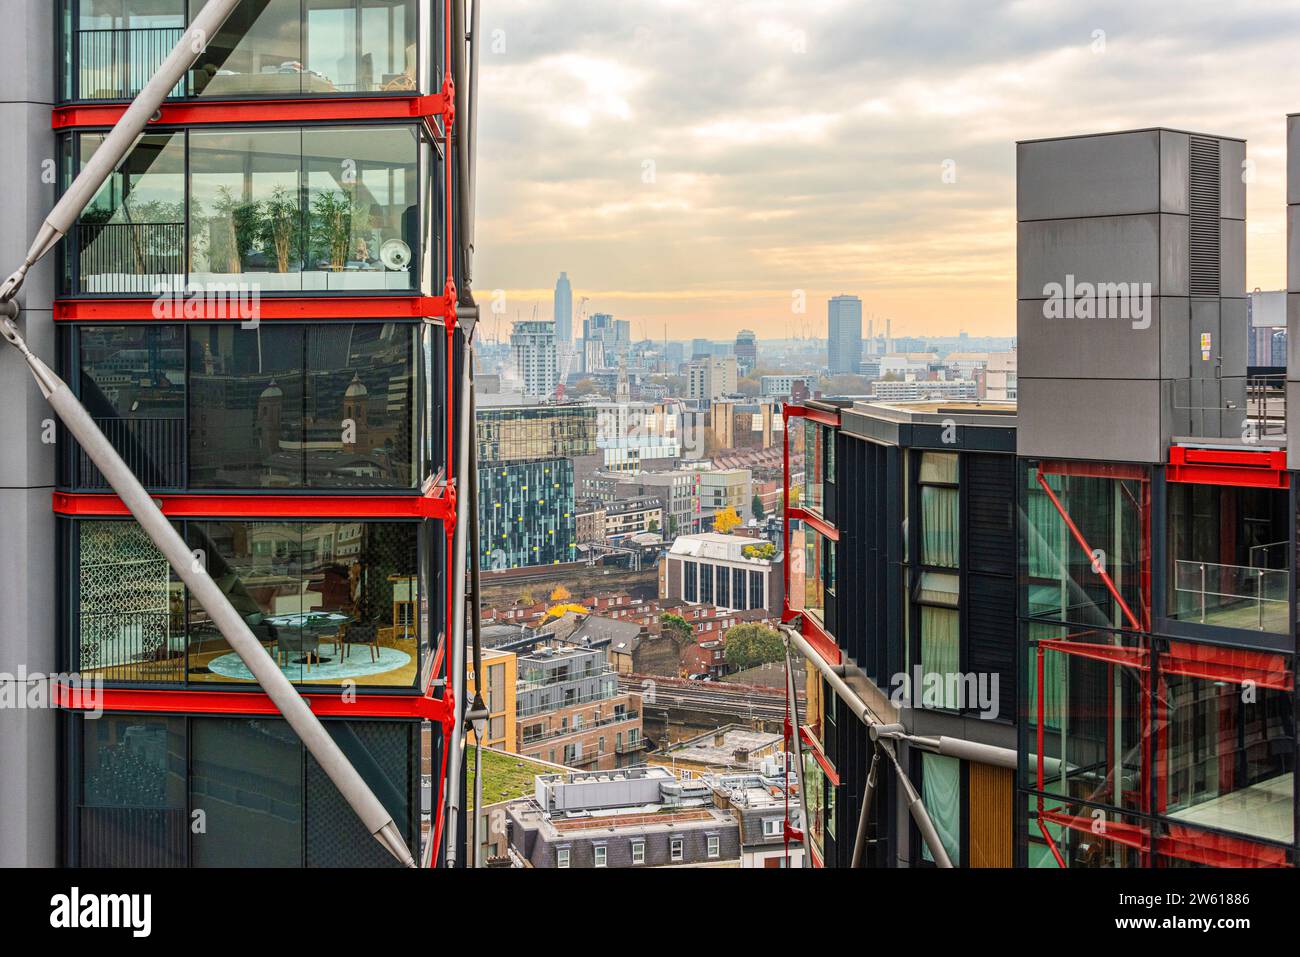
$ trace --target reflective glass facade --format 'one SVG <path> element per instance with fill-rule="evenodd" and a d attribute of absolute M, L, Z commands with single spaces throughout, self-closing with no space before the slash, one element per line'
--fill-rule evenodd
<path fill-rule="evenodd" d="M 438 48 L 430 2 L 418 0 L 244 0 L 210 42 L 171 96 L 214 98 L 267 98 L 410 94 L 435 89 L 439 81 L 431 75 L 430 59 Z M 61 99 L 95 101 L 130 99 L 136 95 L 182 36 L 193 16 L 202 8 L 202 0 L 61 0 L 62 52 Z"/>
<path fill-rule="evenodd" d="M 296 683 L 413 689 L 427 638 L 430 589 L 419 560 L 422 539 L 427 554 L 436 539 L 417 522 L 333 521 L 188 521 L 178 526 L 192 550 L 287 677 Z M 70 620 L 69 666 L 75 671 L 112 682 L 206 686 L 223 683 L 252 685 L 253 676 L 134 521 L 88 520 L 66 523 L 67 546 L 76 559 L 68 590 L 76 602 Z"/>
<path fill-rule="evenodd" d="M 594 454 L 597 450 L 597 408 L 593 406 L 560 406 L 556 407 L 481 408 L 475 413 L 479 463 L 497 463 L 529 461 L 558 457 L 570 458 Z"/>
<path fill-rule="evenodd" d="M 577 557 L 576 526 L 574 515 L 574 485 L 573 462 L 568 459 L 553 458 L 536 461 L 481 465 L 478 471 L 481 560 L 483 570 L 504 569 L 574 561 Z"/>
<path fill-rule="evenodd" d="M 419 287 L 421 260 L 430 240 L 429 218 L 421 212 L 421 192 L 428 190 L 433 152 L 417 125 L 380 125 L 295 128 L 246 127 L 150 133 L 143 136 L 81 214 L 66 247 L 63 293 L 90 295 L 184 293 L 192 284 L 208 290 L 237 289 L 243 296 L 294 293 L 411 292 Z M 95 153 L 105 134 L 87 132 L 71 135 L 65 145 L 65 183 Z M 231 308 L 231 318 L 252 318 L 236 311 L 248 308 L 239 298 Z"/>
<path fill-rule="evenodd" d="M 85 867 L 384 867 L 398 865 L 366 831 L 331 782 L 284 721 L 262 717 L 193 718 L 177 715 L 109 714 L 95 721 L 68 716 L 69 842 L 69 865 Z M 414 850 L 418 833 L 419 729 L 409 722 L 325 721 L 327 730 L 356 766 Z"/>
<path fill-rule="evenodd" d="M 1171 475 L 1122 464 L 1029 461 L 1023 466 L 1022 637 L 1026 678 L 1023 703 L 1021 785 L 1026 797 L 1023 853 L 1030 867 L 1289 866 L 1294 860 L 1296 834 L 1294 628 L 1288 567 L 1293 526 L 1285 490 L 1171 479 Z"/>
<path fill-rule="evenodd" d="M 464 281 L 444 252 L 461 226 L 442 204 L 449 187 L 440 138 L 450 119 L 439 96 L 448 8 L 431 0 L 241 0 L 220 30 L 202 40 L 199 57 L 60 243 L 54 305 L 60 373 L 277 666 L 294 683 L 395 820 L 419 860 L 421 759 L 436 769 L 442 746 L 442 682 L 433 682 L 430 651 L 447 627 L 450 488 L 447 457 L 463 345 L 441 320 L 448 280 Z M 102 721 L 67 714 L 59 863 L 74 866 L 387 866 L 393 863 L 285 723 L 273 718 L 253 675 L 75 442 L 58 442 L 58 653 L 60 668 L 104 681 Z M 65 189 L 105 143 L 107 132 L 183 35 L 205 0 L 55 0 L 57 189 Z"/>
<path fill-rule="evenodd" d="M 419 482 L 422 450 L 440 463 L 444 452 L 431 441 L 432 415 L 415 398 L 438 375 L 432 364 L 434 348 L 421 349 L 421 338 L 432 338 L 431 330 L 411 322 L 338 322 L 321 324 L 265 323 L 249 329 L 237 323 L 87 325 L 73 333 L 79 373 L 74 387 L 99 426 L 146 486 L 164 489 L 344 489 L 413 490 Z M 100 490 L 108 486 L 93 464 L 77 451 L 68 465 L 68 486 Z"/>

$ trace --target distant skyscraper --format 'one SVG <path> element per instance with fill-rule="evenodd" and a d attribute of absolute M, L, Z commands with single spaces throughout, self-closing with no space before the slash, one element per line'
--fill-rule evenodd
<path fill-rule="evenodd" d="M 572 292 L 571 285 L 566 272 L 561 272 L 555 287 L 553 306 L 553 314 L 557 344 L 563 348 L 571 346 L 573 342 L 573 333 Z"/>
<path fill-rule="evenodd" d="M 737 362 L 739 374 L 746 377 L 753 372 L 757 364 L 757 355 L 756 334 L 750 330 L 741 330 L 737 335 L 734 345 L 734 352 Z"/>
<path fill-rule="evenodd" d="M 516 370 L 522 383 L 524 394 L 531 397 L 548 397 L 556 393 L 558 382 L 558 371 L 555 322 L 529 320 L 515 323 L 511 336 L 511 346 Z"/>
<path fill-rule="evenodd" d="M 862 302 L 858 296 L 840 295 L 830 299 L 828 303 L 828 368 L 831 373 L 857 373 L 862 355 Z"/>

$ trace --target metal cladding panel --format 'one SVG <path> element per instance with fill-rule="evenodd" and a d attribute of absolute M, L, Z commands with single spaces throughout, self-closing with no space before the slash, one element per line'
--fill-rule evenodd
<path fill-rule="evenodd" d="M 1161 237 L 1160 294 L 1168 296 L 1186 296 L 1189 292 L 1190 251 L 1190 217 L 1179 215 L 1162 215 L 1160 221 Z"/>
<path fill-rule="evenodd" d="M 1220 336 L 1219 299 L 1203 300 L 1193 299 L 1191 303 L 1190 356 L 1191 378 L 1198 379 L 1214 378 L 1218 373 L 1218 357 L 1223 344 Z"/>
<path fill-rule="evenodd" d="M 1289 205 L 1287 209 L 1287 287 L 1289 291 L 1300 292 L 1300 236 L 1297 232 L 1300 227 L 1300 205 Z"/>
<path fill-rule="evenodd" d="M 1186 390 L 1179 387 L 1178 402 L 1187 405 L 1191 418 L 1191 431 L 1192 436 L 1219 436 L 1219 427 L 1222 423 L 1222 394 L 1217 378 L 1193 378 L 1187 384 Z"/>
<path fill-rule="evenodd" d="M 1224 377 L 1241 377 L 1246 375 L 1248 356 L 1248 328 L 1247 299 L 1221 299 L 1220 304 L 1220 344 L 1219 353 L 1221 357 L 1220 375 Z"/>
<path fill-rule="evenodd" d="M 55 4 L 45 0 L 7 0 L 4 4 L 5 28 L 0 34 L 0 62 L 5 66 L 0 72 L 0 102 L 37 102 L 53 105 L 55 72 L 51 67 L 51 56 L 55 43 Z M 46 132 L 50 131 L 48 109 L 45 116 Z"/>
<path fill-rule="evenodd" d="M 1287 418 L 1286 426 L 1287 432 L 1287 468 L 1293 471 L 1300 470 L 1300 416 L 1290 414 Z M 1300 382 L 1288 381 L 1286 385 L 1286 406 L 1291 409 L 1300 408 Z"/>
<path fill-rule="evenodd" d="M 1076 283 L 1149 283 L 1153 295 L 1162 294 L 1160 216 L 1153 214 L 1019 223 L 1017 249 L 1017 298 L 1022 299 L 1043 299 L 1048 283 L 1065 284 L 1071 275 Z"/>
<path fill-rule="evenodd" d="M 1243 299 L 1246 295 L 1245 260 L 1246 256 L 1246 225 L 1244 220 L 1230 219 L 1225 218 L 1220 220 L 1221 249 L 1220 254 L 1220 296 Z"/>
<path fill-rule="evenodd" d="M 1160 372 L 1158 377 L 1164 379 L 1187 379 L 1190 375 L 1190 300 L 1181 297 L 1173 298 L 1166 297 L 1155 300 L 1155 313 L 1160 325 Z"/>
<path fill-rule="evenodd" d="M 57 524 L 50 507 L 50 490 L 55 478 L 55 445 L 40 441 L 46 424 L 55 418 L 15 350 L 6 348 L 0 378 L 0 399 L 6 412 L 0 424 L 0 444 L 6 449 L 0 471 L 0 571 L 6 586 L 4 623 L 0 628 L 0 672 L 53 672 L 58 664 Z M 4 184 L 4 229 L 0 234 L 0 261 L 6 274 L 20 263 L 55 197 L 55 185 L 45 181 L 49 162 L 58 155 L 49 116 L 54 93 L 55 5 L 48 0 L 4 0 L 5 28 L 0 34 L 0 121 L 6 134 L 0 138 L 0 179 Z M 57 834 L 60 802 L 58 712 L 46 709 L 6 711 L 0 724 L 0 867 L 53 866 L 59 864 Z M 30 272 L 19 298 L 24 310 L 19 325 L 32 350 L 54 366 L 56 352 L 51 309 L 57 256 L 49 255 Z"/>
<path fill-rule="evenodd" d="M 1165 309 L 1170 311 L 1172 325 L 1182 324 L 1182 334 L 1172 333 L 1169 338 L 1183 342 L 1182 369 L 1186 376 L 1186 300 L 1162 300 L 1152 298 L 1146 328 L 1135 328 L 1135 321 L 1122 319 L 1082 319 L 1046 318 L 1043 300 L 1021 300 L 1017 310 L 1018 376 L 1119 379 L 1157 378 L 1161 377 Z"/>
<path fill-rule="evenodd" d="M 1035 457 L 1160 463 L 1167 434 L 1162 427 L 1162 389 L 1159 380 L 1040 379 L 1021 376 L 1018 381 L 1017 455 Z"/>
<path fill-rule="evenodd" d="M 1220 161 L 1221 216 L 1226 219 L 1242 220 L 1246 219 L 1246 192 L 1245 171 L 1246 145 L 1243 141 L 1223 139 L 1219 141 Z"/>
<path fill-rule="evenodd" d="M 1201 381 L 1186 378 L 1179 380 L 1164 380 L 1160 381 L 1162 449 L 1169 437 L 1175 435 L 1193 435 L 1190 393 L 1195 383 Z"/>
<path fill-rule="evenodd" d="M 1287 117 L 1287 203 L 1291 205 L 1300 205 L 1300 115 L 1292 115 Z"/>
<path fill-rule="evenodd" d="M 1159 131 L 1144 131 L 1017 144 L 1017 217 L 1019 221 L 1120 215 L 1157 212 L 1161 202 Z"/>
<path fill-rule="evenodd" d="M 1300 381 L 1300 292 L 1288 292 L 1287 297 L 1286 317 L 1287 339 L 1287 380 Z M 1288 403 L 1289 408 L 1298 408 L 1293 406 Z"/>
<path fill-rule="evenodd" d="M 1189 138 L 1188 134 L 1169 131 L 1162 131 L 1160 135 L 1160 170 L 1161 212 L 1186 215 L 1188 211 L 1188 190 Z"/>

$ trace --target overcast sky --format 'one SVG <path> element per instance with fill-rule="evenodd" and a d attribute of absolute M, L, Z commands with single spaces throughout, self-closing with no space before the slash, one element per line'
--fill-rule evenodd
<path fill-rule="evenodd" d="M 1299 109 L 1300 5 L 1293 0 L 1067 2 L 972 0 L 484 0 L 476 287 L 481 302 L 504 290 L 503 336 L 515 318 L 550 317 L 554 280 L 565 269 L 588 308 L 632 320 L 633 337 L 729 338 L 746 326 L 763 336 L 825 335 L 826 297 L 843 292 L 862 296 L 865 316 L 892 317 L 894 334 L 1014 333 L 1014 142 L 1020 139 L 1160 125 L 1245 138 L 1255 174 L 1248 187 L 1248 288 L 1281 288 L 1285 281 L 1285 114 Z M 793 311 L 801 291 L 807 312 Z"/>

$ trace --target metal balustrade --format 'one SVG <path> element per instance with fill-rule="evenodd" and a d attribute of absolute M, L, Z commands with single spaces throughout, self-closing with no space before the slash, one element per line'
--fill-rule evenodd
<path fill-rule="evenodd" d="M 177 278 L 185 275 L 185 224 L 181 222 L 149 223 L 82 223 L 76 225 L 77 264 L 81 291 L 93 293 L 153 293 L 161 282 L 171 288 Z"/>
<path fill-rule="evenodd" d="M 85 100 L 128 100 L 137 96 L 184 34 L 184 26 L 148 28 L 79 30 L 76 35 L 78 54 L 78 98 Z M 187 96 L 188 79 L 183 79 L 169 94 L 173 97 Z"/>
<path fill-rule="evenodd" d="M 112 418 L 95 418 L 95 422 L 136 477 L 145 485 L 152 488 L 184 488 L 186 479 L 184 458 L 185 420 L 179 417 L 157 418 Z M 81 489 L 106 489 L 111 486 L 86 454 L 78 446 L 76 484 Z"/>

